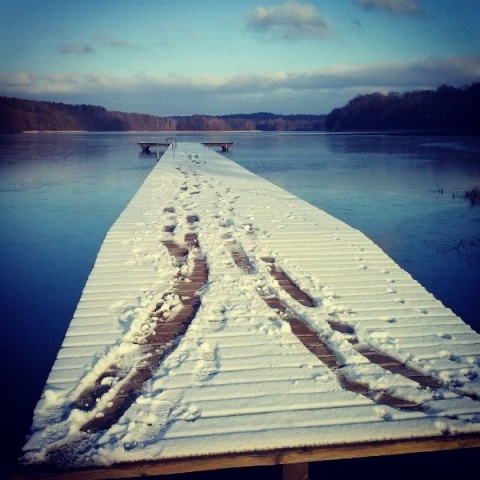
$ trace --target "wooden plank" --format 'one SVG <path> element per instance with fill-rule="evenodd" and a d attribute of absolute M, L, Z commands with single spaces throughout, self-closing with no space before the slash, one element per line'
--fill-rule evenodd
<path fill-rule="evenodd" d="M 299 463 L 297 464 L 287 464 L 283 466 L 282 476 L 282 480 L 308 480 L 309 476 L 309 463 Z"/>
<path fill-rule="evenodd" d="M 266 466 L 348 459 L 440 451 L 468 448 L 480 447 L 480 435 L 471 436 L 463 435 L 455 437 L 442 437 L 406 440 L 397 440 L 386 442 L 378 442 L 343 445 L 334 445 L 319 447 L 307 447 L 292 449 L 209 456 L 167 460 L 154 462 L 130 463 L 101 468 L 92 468 L 63 471 L 47 471 L 43 469 L 39 471 L 21 472 L 13 476 L 12 480 L 66 479 L 75 480 L 91 480 L 124 479 L 146 476 L 165 475 L 221 469 L 260 466 Z"/>

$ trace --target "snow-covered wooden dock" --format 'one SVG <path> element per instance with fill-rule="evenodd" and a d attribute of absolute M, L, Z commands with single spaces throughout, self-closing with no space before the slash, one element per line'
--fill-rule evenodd
<path fill-rule="evenodd" d="M 178 143 L 173 153 L 171 145 L 106 236 L 34 414 L 32 432 L 24 447 L 20 479 L 44 471 L 75 473 L 75 478 L 113 478 L 254 465 L 301 464 L 320 460 L 480 446 L 480 336 L 429 293 L 362 233 L 198 143 Z"/>
<path fill-rule="evenodd" d="M 150 153 L 150 148 L 155 147 L 168 147 L 173 144 L 176 146 L 176 140 L 172 137 L 171 141 L 160 142 L 150 142 L 146 141 L 138 142 L 138 144 L 141 148 L 144 153 Z M 209 148 L 216 147 L 220 147 L 222 152 L 228 152 L 231 146 L 233 146 L 233 142 L 227 142 L 224 141 L 220 142 L 204 142 L 201 144 Z"/>

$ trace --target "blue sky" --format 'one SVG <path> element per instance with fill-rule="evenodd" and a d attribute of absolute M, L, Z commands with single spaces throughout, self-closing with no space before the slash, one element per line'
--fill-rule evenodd
<path fill-rule="evenodd" d="M 246 113 L 264 111 L 279 113 L 327 113 L 359 94 L 434 88 L 442 84 L 461 86 L 480 81 L 480 0 L 94 0 L 0 0 L 0 95 L 62 102 L 101 105 L 112 110 L 153 114 L 163 116 L 174 115 Z"/>

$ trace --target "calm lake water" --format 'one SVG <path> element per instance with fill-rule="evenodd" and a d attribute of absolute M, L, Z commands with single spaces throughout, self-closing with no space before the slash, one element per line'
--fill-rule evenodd
<path fill-rule="evenodd" d="M 12 439 L 2 451 L 6 471 L 18 454 L 30 426 L 34 407 L 39 398 L 105 234 L 156 163 L 156 155 L 141 155 L 137 141 L 163 141 L 172 134 L 110 133 L 46 133 L 0 136 L 0 320 L 2 357 L 2 424 Z M 234 141 L 234 147 L 225 156 L 364 232 L 425 287 L 475 329 L 480 332 L 480 206 L 471 206 L 463 197 L 465 191 L 480 185 L 480 139 L 472 137 L 446 137 L 367 134 L 276 133 L 177 134 L 178 141 Z"/>

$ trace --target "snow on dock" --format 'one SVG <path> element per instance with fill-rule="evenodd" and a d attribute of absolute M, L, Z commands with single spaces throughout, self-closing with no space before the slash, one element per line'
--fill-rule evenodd
<path fill-rule="evenodd" d="M 86 469 L 85 478 L 101 478 L 100 469 L 126 469 L 143 461 L 142 474 L 174 473 L 190 469 L 221 468 L 250 464 L 287 463 L 323 459 L 480 445 L 480 336 L 429 293 L 360 232 L 199 144 L 178 143 L 174 151 L 170 146 L 106 236 L 34 414 L 31 434 L 25 444 L 21 461 L 26 476 L 37 469 Z"/>

